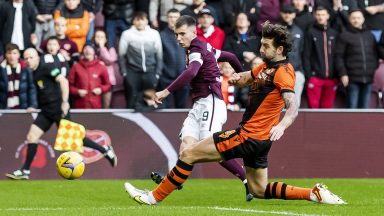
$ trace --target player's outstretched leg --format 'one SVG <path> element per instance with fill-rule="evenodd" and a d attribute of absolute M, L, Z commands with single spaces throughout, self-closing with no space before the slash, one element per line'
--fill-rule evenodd
<path fill-rule="evenodd" d="M 99 145 L 90 139 L 88 138 L 84 138 L 83 140 L 84 146 L 94 149 L 102 153 L 107 160 L 108 160 L 112 167 L 116 167 L 117 165 L 117 156 L 114 151 L 112 147 L 112 146 L 107 145 L 104 147 L 103 147 L 100 145 Z"/>
<path fill-rule="evenodd" d="M 162 180 L 163 180 L 165 176 L 157 172 L 151 172 L 151 175 L 150 176 L 153 182 L 157 183 L 155 184 L 160 184 Z M 183 185 L 181 185 L 177 187 L 177 190 L 181 190 L 183 187 Z"/>
<path fill-rule="evenodd" d="M 192 172 L 193 165 L 188 164 L 179 159 L 176 164 L 176 165 L 169 173 L 160 183 L 153 191 L 146 191 L 140 190 L 136 188 L 127 182 L 124 185 L 126 190 L 130 196 L 135 201 L 140 204 L 155 205 L 163 200 L 173 191 L 179 186 L 182 185 Z"/>
<path fill-rule="evenodd" d="M 245 171 L 242 165 L 235 159 L 230 159 L 232 160 L 223 161 L 219 162 L 219 164 L 234 175 L 238 177 L 243 183 L 245 187 L 246 193 L 246 201 L 250 202 L 253 198 L 253 196 L 249 191 Z"/>
<path fill-rule="evenodd" d="M 304 188 L 288 185 L 282 182 L 272 182 L 267 184 L 264 196 L 265 199 L 275 199 L 298 200 L 305 200 L 312 201 L 320 203 L 329 204 L 346 204 L 346 202 L 336 195 L 329 191 L 325 185 L 320 184 L 316 184 L 313 189 L 308 188 Z"/>

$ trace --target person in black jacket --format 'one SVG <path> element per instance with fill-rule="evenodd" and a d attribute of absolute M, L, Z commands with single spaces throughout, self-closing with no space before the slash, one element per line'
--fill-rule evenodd
<path fill-rule="evenodd" d="M 364 16 L 361 10 L 355 10 L 350 13 L 349 18 L 350 27 L 348 31 L 339 35 L 336 46 L 336 60 L 335 58 L 336 68 L 340 75 L 343 86 L 347 88 L 349 103 L 349 108 L 368 108 L 371 92 L 374 74 L 376 69 L 378 66 L 378 60 L 377 45 L 374 37 L 369 30 L 363 27 L 364 21 Z"/>
<path fill-rule="evenodd" d="M 2 43 L 2 49 L 6 44 L 11 42 L 18 45 L 20 52 L 32 46 L 32 39 L 36 37 L 34 33 L 35 31 L 36 19 L 37 13 L 32 1 L 14 0 L 12 1 L 6 1 L 0 5 L 0 30 L 1 28 L 0 36 L 0 40 Z"/>
<path fill-rule="evenodd" d="M 328 22 L 330 16 L 326 8 L 319 6 L 315 8 L 315 23 L 311 29 L 307 33 L 305 37 L 303 59 L 303 64 L 307 81 L 307 93 L 309 105 L 310 108 L 332 108 L 336 94 L 338 82 L 338 76 L 334 68 L 334 59 L 335 47 L 337 35 L 337 31 L 329 27 Z"/>
<path fill-rule="evenodd" d="M 223 50 L 228 51 L 235 54 L 240 61 L 245 71 L 251 70 L 251 66 L 252 62 L 258 60 L 262 62 L 259 52 L 260 46 L 261 46 L 260 42 L 261 38 L 257 35 L 254 32 L 250 26 L 250 22 L 246 13 L 242 12 L 236 16 L 235 27 L 232 34 L 229 34 L 226 38 L 224 42 Z M 245 107 L 247 103 L 248 99 L 248 87 L 238 89 L 240 90 L 236 92 L 235 100 L 239 102 L 241 107 Z"/>
<path fill-rule="evenodd" d="M 303 32 L 305 32 L 312 26 L 314 22 L 314 18 L 311 12 L 306 0 L 293 0 L 292 3 L 296 10 L 296 16 L 294 21 L 296 25 L 300 27 Z"/>
<path fill-rule="evenodd" d="M 358 8 L 356 0 L 315 0 L 315 4 L 323 6 L 329 10 L 330 14 L 330 18 L 329 22 L 331 27 L 339 31 L 340 32 L 342 32 L 346 30 L 349 22 L 348 21 L 348 15 L 350 10 L 354 10 Z"/>
<path fill-rule="evenodd" d="M 167 13 L 168 27 L 161 31 L 160 35 L 162 43 L 163 53 L 163 67 L 162 72 L 160 76 L 158 85 L 157 89 L 161 90 L 166 88 L 168 86 L 185 70 L 186 64 L 185 60 L 186 56 L 185 49 L 179 46 L 174 33 L 173 29 L 175 25 L 176 21 L 180 16 L 180 12 L 176 9 L 170 9 Z M 172 108 L 172 101 L 173 99 L 175 108 L 186 108 L 188 104 L 186 104 L 188 96 L 189 88 L 188 86 L 185 86 L 177 90 L 172 93 L 172 97 L 167 97 L 160 106 L 162 108 Z"/>
<path fill-rule="evenodd" d="M 296 11 L 294 7 L 290 4 L 282 5 L 280 12 L 281 20 L 281 24 L 287 27 L 292 36 L 292 50 L 288 54 L 288 58 L 293 67 L 295 71 L 296 78 L 295 83 L 295 93 L 298 103 L 298 107 L 300 107 L 301 100 L 301 96 L 303 91 L 305 80 L 304 72 L 302 64 L 302 57 L 304 46 L 304 35 L 302 30 L 298 26 L 294 24 L 294 20 L 296 16 Z"/>

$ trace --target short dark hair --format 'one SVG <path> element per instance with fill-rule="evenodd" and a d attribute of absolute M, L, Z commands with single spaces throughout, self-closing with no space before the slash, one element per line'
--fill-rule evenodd
<path fill-rule="evenodd" d="M 319 5 L 315 8 L 314 12 L 320 11 L 323 10 L 327 11 L 328 14 L 330 14 L 329 10 L 324 6 L 323 5 Z"/>
<path fill-rule="evenodd" d="M 179 13 L 180 15 L 180 11 L 175 8 L 172 8 L 167 11 L 167 15 L 171 13 Z"/>
<path fill-rule="evenodd" d="M 16 50 L 20 52 L 18 45 L 17 45 L 13 43 L 7 43 L 5 47 L 5 52 L 7 52 L 11 51 Z"/>
<path fill-rule="evenodd" d="M 138 19 L 147 19 L 148 21 L 148 16 L 146 12 L 140 11 L 138 11 L 133 14 L 132 21 L 133 23 L 133 20 Z"/>
<path fill-rule="evenodd" d="M 355 9 L 352 9 L 348 11 L 348 15 L 350 15 L 355 12 L 361 12 L 363 15 L 364 17 L 364 14 L 362 10 L 358 8 L 353 8 Z"/>
<path fill-rule="evenodd" d="M 60 41 L 58 37 L 56 36 L 51 36 L 47 39 L 47 43 L 48 42 L 52 40 L 56 40 L 60 45 Z"/>
<path fill-rule="evenodd" d="M 175 28 L 179 28 L 184 25 L 185 25 L 189 26 L 187 27 L 196 26 L 196 21 L 193 17 L 186 15 L 181 16 L 177 21 L 176 20 Z"/>
<path fill-rule="evenodd" d="M 266 21 L 262 26 L 262 37 L 264 38 L 273 39 L 273 44 L 276 48 L 280 46 L 283 46 L 283 55 L 285 56 L 291 51 L 292 47 L 292 38 L 291 34 L 287 28 L 288 27 L 278 24 L 272 24 L 268 21 Z"/>

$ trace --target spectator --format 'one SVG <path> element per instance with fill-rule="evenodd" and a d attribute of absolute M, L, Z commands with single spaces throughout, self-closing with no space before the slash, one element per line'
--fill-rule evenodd
<path fill-rule="evenodd" d="M 368 30 L 371 30 L 375 37 L 376 41 L 379 41 L 381 35 L 383 30 L 384 30 L 384 0 L 358 0 L 358 7 L 364 12 L 365 20 L 366 18 L 365 24 Z"/>
<path fill-rule="evenodd" d="M 117 53 L 114 47 L 109 47 L 107 36 L 105 32 L 101 29 L 96 29 L 93 40 L 93 44 L 97 47 L 97 55 L 100 61 L 106 66 L 108 73 L 109 78 L 111 85 L 111 90 L 103 94 L 103 108 L 110 108 L 112 97 L 113 92 L 120 90 L 122 88 L 116 88 L 117 84 L 117 79 L 119 79 L 120 86 L 122 86 L 122 78 L 119 71 L 118 64 L 118 58 Z"/>
<path fill-rule="evenodd" d="M 205 8 L 209 9 L 210 10 L 213 17 L 214 17 L 215 23 L 217 26 L 218 24 L 218 18 L 215 11 L 213 7 L 209 6 L 205 1 L 206 0 L 193 0 L 193 1 L 192 5 L 188 6 L 188 7 L 181 11 L 181 15 L 188 15 L 196 19 L 198 18 L 198 15 L 201 10 Z"/>
<path fill-rule="evenodd" d="M 310 108 L 332 108 L 336 94 L 337 86 L 338 83 L 337 74 L 334 69 L 334 57 L 337 34 L 337 31 L 329 27 L 329 14 L 326 8 L 318 5 L 315 10 L 315 22 L 312 28 L 308 30 L 304 43 L 303 62 L 306 77 L 308 81 L 307 84 L 307 93 L 309 105 Z"/>
<path fill-rule="evenodd" d="M 131 23 L 135 9 L 135 0 L 109 0 L 104 2 L 102 11 L 105 18 L 105 28 L 107 35 L 108 40 L 108 44 L 112 47 L 116 48 L 115 43 L 118 37 L 120 37 L 121 33 L 126 30 L 131 26 Z"/>
<path fill-rule="evenodd" d="M 232 33 L 233 34 L 229 34 L 225 41 L 223 50 L 228 51 L 234 53 L 241 63 L 245 71 L 251 70 L 253 61 L 263 61 L 260 57 L 259 51 L 260 47 L 260 37 L 255 34 L 250 27 L 250 23 L 246 14 L 244 13 L 239 13 L 236 18 L 235 27 Z M 239 89 L 235 95 L 236 99 L 235 99 L 243 108 L 247 104 L 249 87 L 245 87 Z"/>
<path fill-rule="evenodd" d="M 90 23 L 89 30 L 86 37 L 86 42 L 91 43 L 92 39 L 94 35 L 95 25 L 95 21 L 96 15 L 101 9 L 101 5 L 102 7 L 103 0 L 81 0 L 81 2 L 86 10 L 89 12 L 89 17 Z"/>
<path fill-rule="evenodd" d="M 291 3 L 291 0 L 259 0 L 258 7 L 260 7 L 256 10 L 260 11 L 260 13 L 259 18 L 256 24 L 256 28 L 257 32 L 261 32 L 263 23 L 268 20 L 272 23 L 276 23 L 279 21 L 280 15 L 280 9 L 282 5 Z"/>
<path fill-rule="evenodd" d="M 309 12 L 309 7 L 307 3 L 307 0 L 292 0 L 293 6 L 295 7 L 296 11 L 296 16 L 294 22 L 296 25 L 300 27 L 303 32 L 305 32 L 312 26 L 314 22 L 314 18 L 311 12 L 310 10 Z"/>
<path fill-rule="evenodd" d="M 149 17 L 150 23 L 153 28 L 162 30 L 168 27 L 168 11 L 173 8 L 178 10 L 179 11 L 183 10 L 184 9 L 192 4 L 192 0 L 151 0 L 149 6 Z"/>
<path fill-rule="evenodd" d="M 83 57 L 81 58 L 79 63 L 74 64 L 70 71 L 68 79 L 69 83 L 70 93 L 72 97 L 73 105 L 74 108 L 98 109 L 102 108 L 102 94 L 108 92 L 110 89 L 110 84 L 106 67 L 95 57 L 96 49 L 93 45 L 89 44 L 85 44 L 83 51 Z"/>
<path fill-rule="evenodd" d="M 198 18 L 197 33 L 197 37 L 202 40 L 205 41 L 210 44 L 213 48 L 221 50 L 222 49 L 225 38 L 225 34 L 223 30 L 215 25 L 214 24 L 214 18 L 210 10 L 206 8 L 203 8 L 199 13 Z"/>
<path fill-rule="evenodd" d="M 160 36 L 157 31 L 149 27 L 148 22 L 147 14 L 143 12 L 136 12 L 133 18 L 133 26 L 129 29 L 123 32 L 120 39 L 119 50 L 119 55 L 120 69 L 125 78 L 127 107 L 137 109 L 146 109 L 149 102 L 154 102 L 146 99 L 154 97 L 155 89 L 162 67 L 162 49 Z"/>
<path fill-rule="evenodd" d="M 220 77 L 221 81 L 221 88 L 223 96 L 224 101 L 228 110 L 233 111 L 239 111 L 240 109 L 240 105 L 236 102 L 236 98 L 235 96 L 237 91 L 237 87 L 236 87 L 228 82 L 228 81 L 231 76 L 235 71 L 228 62 L 222 62 L 220 66 L 220 71 L 222 76 Z"/>
<path fill-rule="evenodd" d="M 54 25 L 56 36 L 56 38 L 59 40 L 60 48 L 59 52 L 63 55 L 66 61 L 71 65 L 73 65 L 74 61 L 78 61 L 79 55 L 76 43 L 68 38 L 65 34 L 65 33 L 67 29 L 66 22 L 67 22 L 65 18 L 64 17 L 60 17 L 56 19 L 55 18 Z M 43 53 L 48 53 L 47 48 L 47 46 L 48 40 L 43 40 L 41 44 L 39 51 Z"/>
<path fill-rule="evenodd" d="M 336 45 L 336 68 L 340 75 L 343 86 L 347 88 L 349 103 L 349 108 L 368 108 L 370 96 L 371 96 L 372 85 L 375 71 L 378 66 L 378 57 L 376 40 L 369 30 L 363 27 L 364 21 L 363 11 L 357 10 L 350 12 L 349 18 L 350 26 L 349 31 L 340 34 Z"/>
<path fill-rule="evenodd" d="M 237 0 L 227 0 L 222 2 L 223 6 L 224 24 L 223 28 L 226 33 L 230 33 L 235 25 L 235 22 L 237 18 L 237 15 L 241 13 L 245 13 L 247 16 L 251 24 L 251 26 L 256 26 L 256 24 L 260 11 L 259 12 L 259 7 L 257 5 L 259 1 L 260 0 L 245 0 L 241 1 Z"/>
<path fill-rule="evenodd" d="M 19 49 L 21 52 L 27 48 L 32 46 L 32 40 L 36 39 L 35 33 L 36 17 L 36 10 L 32 2 L 33 1 L 14 0 L 12 1 L 7 1 L 1 4 L 0 11 L 0 22 L 1 36 L 0 40 L 3 44 L 2 45 L 3 48 L 6 43 L 12 43 L 18 45 Z"/>
<path fill-rule="evenodd" d="M 27 109 L 28 112 L 32 112 L 37 106 L 36 90 L 33 82 L 32 73 L 26 66 L 23 60 L 20 59 L 20 52 L 18 47 L 16 44 L 8 43 L 5 48 L 5 60 L 1 63 L 0 68 L 0 109 Z"/>
<path fill-rule="evenodd" d="M 239 13 L 236 17 L 235 27 L 232 33 L 228 35 L 225 40 L 223 50 L 231 52 L 235 54 L 242 64 L 243 67 L 246 71 L 251 69 L 251 61 L 258 57 L 260 58 L 259 50 L 260 48 L 260 37 L 254 33 L 250 27 L 250 21 L 245 13 Z"/>
<path fill-rule="evenodd" d="M 224 22 L 223 5 L 224 0 L 205 0 L 206 4 L 210 6 L 213 10 L 215 13 L 215 23 L 216 25 L 221 27 L 223 26 L 225 21 Z"/>
<path fill-rule="evenodd" d="M 36 5 L 37 13 L 38 13 L 36 17 L 36 30 L 35 28 L 36 42 L 35 47 L 40 47 L 42 40 L 46 40 L 47 39 L 51 36 L 55 35 L 54 27 L 53 14 L 56 8 L 59 4 L 61 0 L 33 0 L 35 7 Z"/>
<path fill-rule="evenodd" d="M 349 23 L 348 20 L 348 15 L 350 10 L 354 10 L 357 9 L 357 4 L 356 0 L 316 0 L 315 3 L 324 7 L 330 12 L 330 20 L 329 22 L 331 27 L 341 32 L 345 31 Z"/>
<path fill-rule="evenodd" d="M 58 19 L 59 17 L 63 17 L 66 19 L 67 29 L 65 33 L 67 37 L 75 42 L 78 50 L 82 50 L 84 45 L 86 41 L 86 37 L 90 27 L 90 20 L 89 11 L 85 10 L 82 4 L 80 4 L 80 0 L 64 0 L 64 5 L 57 9 L 54 14 L 54 19 Z"/>
<path fill-rule="evenodd" d="M 303 91 L 305 81 L 304 70 L 302 64 L 302 57 L 304 46 L 304 35 L 302 30 L 298 26 L 294 24 L 294 20 L 296 16 L 296 12 L 295 7 L 289 4 L 287 5 L 283 5 L 280 13 L 282 22 L 281 24 L 287 27 L 292 36 L 293 41 L 292 44 L 292 50 L 288 54 L 288 58 L 293 67 L 295 71 L 296 78 L 295 83 L 295 95 L 297 98 L 298 103 L 298 107 L 300 107 L 301 100 L 301 96 Z"/>
<path fill-rule="evenodd" d="M 176 9 L 169 9 L 167 17 L 168 23 L 168 27 L 161 31 L 160 34 L 162 44 L 163 54 L 163 67 L 162 72 L 160 76 L 158 85 L 157 89 L 161 90 L 167 87 L 185 70 L 186 66 L 186 60 L 185 49 L 180 47 L 176 39 L 175 34 L 173 30 L 175 26 L 176 21 L 180 16 L 180 12 Z M 164 108 L 172 108 L 172 100 L 174 103 L 174 108 L 186 108 L 189 89 L 187 85 L 173 92 L 172 92 L 170 96 L 164 99 L 163 104 L 159 107 Z"/>
<path fill-rule="evenodd" d="M 67 61 L 64 56 L 60 51 L 60 44 L 59 39 L 55 36 L 51 36 L 47 41 L 47 53 L 51 55 L 45 55 L 44 58 L 45 62 L 48 63 L 54 63 L 57 68 L 60 68 L 61 72 L 61 74 L 65 77 L 67 77 L 68 76 L 69 66 Z M 52 58 L 53 56 L 53 60 Z"/>

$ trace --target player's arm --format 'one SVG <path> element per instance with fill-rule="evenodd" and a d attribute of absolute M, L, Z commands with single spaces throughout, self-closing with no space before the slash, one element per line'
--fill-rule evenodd
<path fill-rule="evenodd" d="M 231 84 L 241 88 L 242 87 L 244 87 L 252 83 L 254 79 L 252 76 L 251 71 L 244 71 L 246 72 L 237 73 L 233 73 L 229 79 L 228 82 Z"/>
<path fill-rule="evenodd" d="M 282 96 L 285 103 L 286 111 L 286 112 L 283 118 L 279 123 L 279 124 L 273 127 L 270 132 L 270 140 L 272 141 L 276 141 L 280 139 L 284 133 L 285 129 L 286 129 L 293 123 L 296 118 L 298 114 L 298 106 L 295 94 L 291 91 L 287 91 L 282 93 Z"/>
<path fill-rule="evenodd" d="M 215 56 L 218 62 L 228 62 L 237 73 L 244 71 L 244 70 L 241 63 L 238 59 L 235 54 L 226 51 L 216 50 L 215 51 Z"/>
<path fill-rule="evenodd" d="M 69 84 L 67 79 L 61 74 L 60 73 L 57 77 L 56 75 L 55 81 L 59 83 L 61 91 L 62 97 L 62 104 L 61 106 L 64 116 L 67 115 L 69 108 L 69 101 L 68 103 L 69 95 Z"/>
<path fill-rule="evenodd" d="M 167 97 L 170 93 L 186 85 L 191 82 L 191 81 L 197 74 L 199 70 L 202 65 L 202 59 L 198 58 L 195 59 L 197 60 L 191 60 L 191 54 L 190 57 L 190 64 L 189 64 L 187 69 L 179 75 L 175 81 L 174 81 L 165 89 L 156 93 L 155 95 L 155 99 L 154 99 L 156 103 L 162 103 L 162 100 Z"/>

